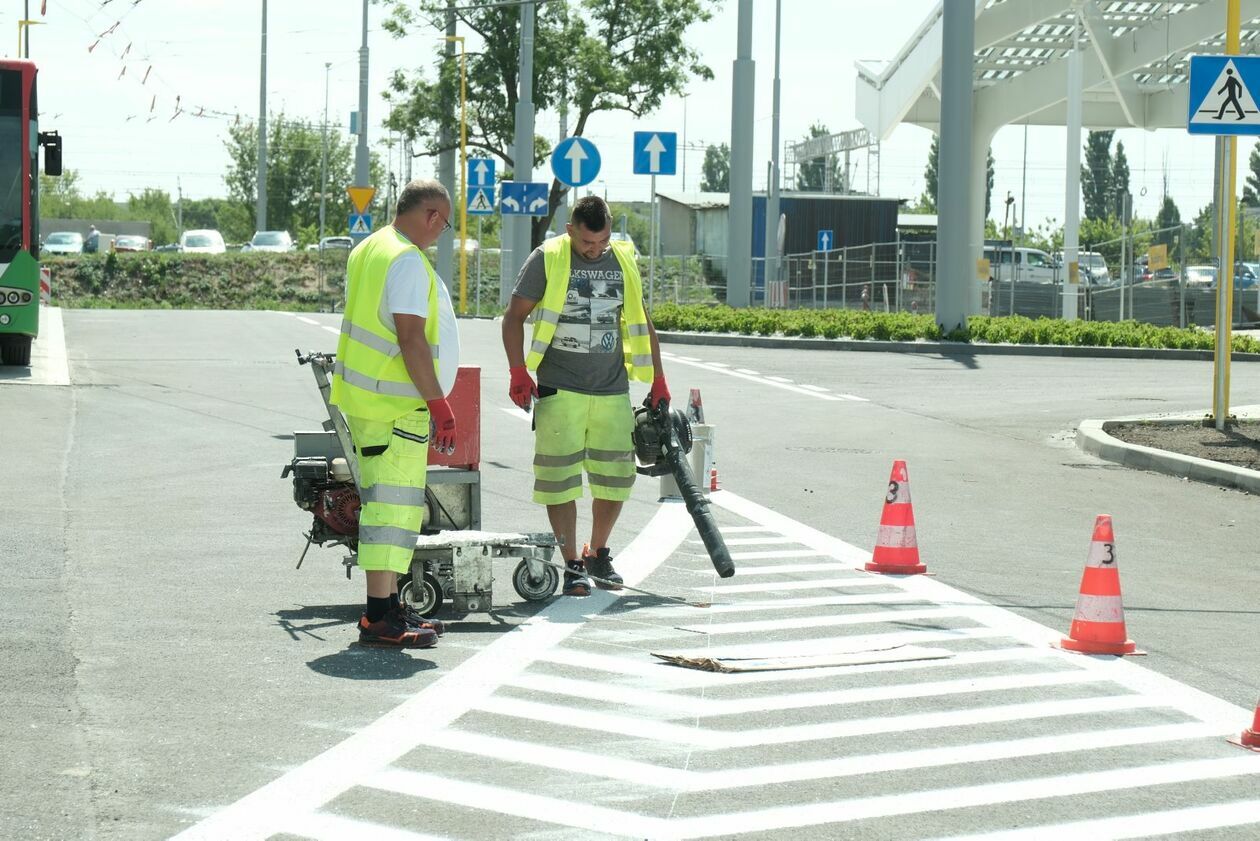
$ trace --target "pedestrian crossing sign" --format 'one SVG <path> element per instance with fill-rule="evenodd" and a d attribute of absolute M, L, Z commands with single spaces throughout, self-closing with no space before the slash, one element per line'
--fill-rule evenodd
<path fill-rule="evenodd" d="M 349 217 L 349 230 L 351 235 L 365 236 L 371 233 L 371 214 L 352 213 Z"/>
<path fill-rule="evenodd" d="M 467 214 L 472 215 L 493 215 L 495 211 L 494 190 L 493 186 L 476 186 L 467 188 Z"/>
<path fill-rule="evenodd" d="M 1260 110 L 1252 91 L 1260 92 L 1260 57 L 1245 56 L 1212 55 L 1191 57 L 1190 67 L 1188 133 L 1218 135 L 1260 135 Z"/>

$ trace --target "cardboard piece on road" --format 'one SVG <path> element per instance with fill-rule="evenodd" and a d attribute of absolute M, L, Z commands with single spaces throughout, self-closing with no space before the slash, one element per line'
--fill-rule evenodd
<path fill-rule="evenodd" d="M 849 651 L 826 654 L 790 655 L 768 658 L 717 658 L 689 657 L 653 652 L 652 656 L 676 666 L 718 673 L 733 673 L 820 668 L 842 666 L 855 666 L 880 663 L 925 660 L 946 659 L 955 656 L 948 650 L 905 645 L 861 651 Z"/>
<path fill-rule="evenodd" d="M 371 187 L 349 186 L 346 190 L 351 202 L 357 213 L 361 215 L 366 213 L 366 209 L 371 202 L 375 194 L 375 188 Z"/>

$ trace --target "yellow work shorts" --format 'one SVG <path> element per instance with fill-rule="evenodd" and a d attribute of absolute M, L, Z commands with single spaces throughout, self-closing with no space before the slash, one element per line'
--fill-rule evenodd
<path fill-rule="evenodd" d="M 634 421 L 628 393 L 615 395 L 589 395 L 560 390 L 540 399 L 534 406 L 536 439 L 534 466 L 535 479 L 533 497 L 536 503 L 554 505 L 576 500 L 583 496 L 582 472 L 585 467 L 593 498 L 621 502 L 629 498 L 635 478 L 632 435 Z"/>
<path fill-rule="evenodd" d="M 426 510 L 425 489 L 431 417 L 423 407 L 392 422 L 382 422 L 347 416 L 347 421 L 359 458 L 362 504 L 359 527 L 358 566 L 365 571 L 408 573 Z M 385 450 L 374 455 L 383 445 Z"/>

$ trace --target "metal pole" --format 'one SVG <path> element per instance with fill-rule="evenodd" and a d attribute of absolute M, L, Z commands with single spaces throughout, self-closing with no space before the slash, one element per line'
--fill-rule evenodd
<path fill-rule="evenodd" d="M 1073 49 L 1068 58 L 1067 73 L 1067 110 L 1065 216 L 1063 257 L 1066 271 L 1063 287 L 1063 305 L 1062 316 L 1065 321 L 1076 321 L 1078 311 L 1079 269 L 1080 181 L 1081 130 L 1082 126 L 1082 56 L 1079 37 L 1081 23 L 1076 19 L 1073 31 Z"/>
<path fill-rule="evenodd" d="M 829 251 L 823 251 L 823 306 L 825 310 L 828 307 L 829 269 Z"/>
<path fill-rule="evenodd" d="M 1218 215 L 1221 246 L 1218 273 L 1216 343 L 1214 362 L 1214 389 L 1213 412 L 1216 429 L 1224 431 L 1229 415 L 1230 391 L 1230 367 L 1232 348 L 1232 332 L 1236 203 L 1235 198 L 1235 186 L 1237 163 L 1237 137 L 1228 136 L 1220 138 L 1221 171 L 1219 211 Z M 1229 0 L 1227 7 L 1226 54 L 1237 55 L 1240 51 L 1240 0 Z"/>
<path fill-rule="evenodd" d="M 30 55 L 30 39 L 29 41 L 30 25 L 24 26 L 24 58 L 29 59 Z M 30 21 L 30 9 L 29 0 L 25 0 L 24 7 L 24 12 L 23 21 Z"/>
<path fill-rule="evenodd" d="M 656 177 L 654 173 L 650 180 L 651 199 L 650 208 L 650 233 L 649 256 L 649 307 L 652 305 L 655 285 L 655 257 L 657 250 L 657 238 L 658 234 L 656 192 Z"/>
<path fill-rule="evenodd" d="M 368 121 L 368 75 L 369 63 L 368 40 L 368 0 L 363 0 L 362 11 L 362 40 L 359 52 L 359 99 L 356 154 L 355 159 L 355 186 L 364 187 L 370 186 L 370 164 L 367 129 Z"/>
<path fill-rule="evenodd" d="M 262 0 L 260 55 L 260 95 L 257 166 L 256 207 L 256 230 L 267 230 L 267 192 L 266 188 L 267 168 L 267 117 L 266 94 L 267 64 L 267 0 Z"/>
<path fill-rule="evenodd" d="M 329 88 L 329 75 L 331 62 L 325 62 L 325 98 L 322 131 L 321 177 L 319 221 L 319 246 L 322 253 L 323 243 L 326 233 L 327 166 L 327 143 Z"/>
<path fill-rule="evenodd" d="M 520 49 L 518 73 L 519 93 L 515 111 L 515 131 L 513 147 L 513 161 L 514 181 L 532 181 L 534 131 L 533 74 L 533 57 L 535 34 L 535 3 L 531 0 L 524 0 L 520 5 Z M 529 254 L 532 243 L 532 217 L 514 216 L 504 219 L 503 232 L 507 246 L 501 254 L 500 304 L 506 306 L 516 277 Z"/>
<path fill-rule="evenodd" d="M 482 216 L 478 215 L 477 222 L 478 246 L 476 264 L 475 301 L 475 315 L 480 315 L 480 297 L 482 278 L 482 226 L 483 220 Z"/>
<path fill-rule="evenodd" d="M 752 204 L 752 169 L 755 67 L 752 55 L 753 0 L 738 0 L 737 56 L 733 63 L 731 151 L 729 177 L 730 196 L 726 261 L 727 286 L 726 293 L 728 306 L 745 307 L 750 303 Z"/>
<path fill-rule="evenodd" d="M 782 0 L 776 0 L 775 25 L 775 59 L 773 84 L 771 126 L 772 136 L 765 209 L 765 268 L 766 284 L 773 278 L 777 283 L 780 275 L 780 258 L 777 232 L 780 213 L 779 204 L 779 135 L 780 113 L 780 74 L 781 8 Z"/>
<path fill-rule="evenodd" d="M 1026 122 L 1024 128 L 1023 158 L 1022 171 L 1021 197 L 1019 206 L 1020 214 L 1020 222 L 1019 224 L 1021 239 L 1026 235 L 1026 194 L 1027 172 L 1028 130 L 1028 123 Z"/>
<path fill-rule="evenodd" d="M 939 151 L 939 231 L 942 271 L 938 273 L 938 290 L 935 312 L 937 322 L 945 333 L 966 326 L 970 308 L 970 290 L 976 275 L 970 246 L 972 217 L 971 209 L 974 35 L 975 7 L 963 2 L 943 3 L 941 136 Z"/>
<path fill-rule="evenodd" d="M 439 134 L 440 147 L 443 151 L 438 155 L 438 179 L 453 197 L 457 196 L 455 139 L 453 126 L 445 119 Z M 436 244 L 436 269 L 440 277 L 444 278 L 449 292 L 453 292 L 454 264 L 454 231 L 444 231 L 439 237 Z M 454 8 L 456 0 L 447 0 L 447 7 L 445 11 L 445 54 L 444 67 L 449 65 L 445 62 L 453 62 L 455 56 L 457 24 Z M 466 193 L 459 194 L 458 202 L 465 203 L 467 199 Z"/>
<path fill-rule="evenodd" d="M 682 151 L 682 192 L 686 193 L 686 178 L 687 146 L 687 104 L 688 94 L 682 94 L 683 104 L 683 138 Z"/>

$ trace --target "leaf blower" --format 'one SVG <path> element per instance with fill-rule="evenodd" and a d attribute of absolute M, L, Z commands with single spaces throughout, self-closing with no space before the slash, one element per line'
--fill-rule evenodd
<path fill-rule="evenodd" d="M 735 567 L 725 542 L 710 511 L 708 503 L 695 483 L 687 455 L 691 451 L 693 440 L 690 422 L 682 411 L 670 409 L 668 400 L 660 400 L 655 410 L 646 405 L 635 411 L 635 424 L 632 435 L 637 462 L 636 471 L 642 475 L 656 477 L 671 473 L 719 577 L 728 578 L 735 574 Z"/>

